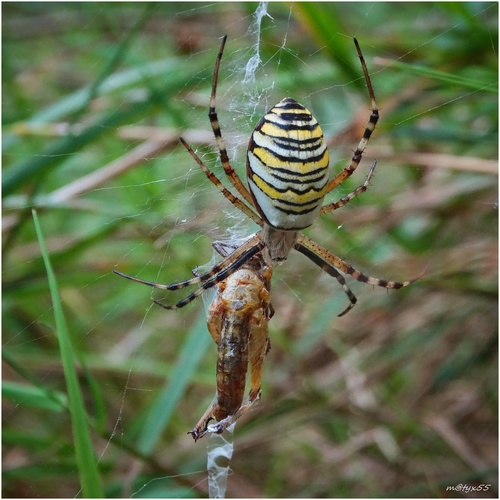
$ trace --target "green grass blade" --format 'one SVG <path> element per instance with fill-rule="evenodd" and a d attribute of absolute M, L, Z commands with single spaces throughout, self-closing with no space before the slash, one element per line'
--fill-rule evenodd
<path fill-rule="evenodd" d="M 29 181 L 29 180 L 46 173 L 57 166 L 65 160 L 68 155 L 74 154 L 85 146 L 104 134 L 114 130 L 121 124 L 139 114 L 153 104 L 150 100 L 146 102 L 138 104 L 130 109 L 123 112 L 118 111 L 105 118 L 99 123 L 90 126 L 81 133 L 77 135 L 70 135 L 57 140 L 52 144 L 40 155 L 10 166 L 3 176 L 2 187 L 3 195 L 6 196 Z"/>
<path fill-rule="evenodd" d="M 55 321 L 64 373 L 67 386 L 69 405 L 71 416 L 74 440 L 75 453 L 79 471 L 83 496 L 88 497 L 103 497 L 103 493 L 97 466 L 97 462 L 92 447 L 83 399 L 78 382 L 75 366 L 75 358 L 64 314 L 55 276 L 50 261 L 36 211 L 32 211 L 35 228 L 42 255 L 46 269 L 54 311 Z"/>
<path fill-rule="evenodd" d="M 177 58 L 172 57 L 164 60 L 155 61 L 138 68 L 128 69 L 109 76 L 104 82 L 100 83 L 99 87 L 100 95 L 103 96 L 123 91 L 128 88 L 138 85 L 146 79 L 154 79 L 165 74 L 170 75 L 175 73 L 183 62 Z M 85 105 L 91 92 L 92 83 L 78 90 L 43 109 L 37 112 L 30 118 L 23 122 L 26 126 L 56 122 L 71 114 L 76 112 Z M 6 127 L 5 133 L 2 139 L 2 147 L 5 152 L 14 145 L 23 140 L 24 136 L 14 132 L 21 125 L 18 123 L 11 127 Z"/>
<path fill-rule="evenodd" d="M 300 13 L 300 19 L 309 30 L 318 45 L 326 47 L 331 58 L 343 73 L 346 77 L 357 82 L 361 82 L 361 71 L 351 64 L 355 53 L 353 49 L 354 45 L 352 39 L 339 34 L 347 32 L 337 11 L 341 6 L 331 3 L 305 2 L 298 2 L 295 7 Z"/>
<path fill-rule="evenodd" d="M 453 73 L 449 73 L 441 71 L 418 65 L 410 64 L 398 61 L 393 61 L 390 65 L 401 69 L 408 73 L 415 74 L 421 76 L 426 76 L 434 80 L 446 83 L 473 89 L 479 91 L 479 90 L 494 93 L 498 93 L 498 82 L 486 82 L 463 77 Z"/>
<path fill-rule="evenodd" d="M 3 197 L 10 195 L 13 191 L 54 170 L 70 156 L 75 154 L 89 144 L 96 141 L 106 134 L 112 134 L 118 127 L 128 123 L 132 123 L 140 116 L 144 116 L 151 113 L 156 107 L 161 105 L 183 88 L 188 74 L 187 68 L 170 66 L 170 71 L 162 66 L 168 75 L 168 82 L 158 89 L 153 90 L 148 99 L 132 105 L 125 110 L 117 110 L 86 127 L 83 131 L 60 138 L 51 142 L 42 153 L 28 159 L 9 166 L 3 173 L 2 184 L 2 193 Z M 74 104 L 84 105 L 88 90 L 87 89 Z M 176 60 L 170 60 L 170 63 L 175 64 Z M 102 83 L 101 90 L 106 86 Z"/>
<path fill-rule="evenodd" d="M 134 38 L 136 36 L 154 8 L 154 4 L 146 4 L 144 12 L 130 28 L 125 33 L 121 40 L 113 51 L 109 59 L 102 69 L 101 72 L 90 86 L 86 102 L 80 111 L 83 112 L 85 107 L 91 102 L 91 100 L 98 96 L 101 84 L 105 82 L 108 77 L 124 59 L 129 49 L 129 46 Z"/>
<path fill-rule="evenodd" d="M 63 411 L 66 407 L 66 396 L 58 391 L 48 395 L 48 391 L 41 388 L 30 385 L 7 381 L 2 382 L 2 397 L 13 402 L 33 408 L 39 408 L 55 412 Z"/>
<path fill-rule="evenodd" d="M 33 407 L 40 403 L 38 406 L 57 411 L 69 408 L 66 395 L 50 388 L 41 383 L 37 377 L 33 376 L 29 370 L 25 369 L 22 363 L 18 363 L 16 359 L 4 348 L 2 354 L 2 360 L 4 364 L 4 369 L 7 365 L 18 374 L 29 382 L 30 386 L 17 383 L 13 383 L 9 385 L 8 381 L 2 381 L 2 396 L 22 404 L 19 398 L 23 399 L 29 406 Z M 23 386 L 29 394 L 25 399 L 24 394 Z M 46 400 L 44 404 L 42 400 Z"/>

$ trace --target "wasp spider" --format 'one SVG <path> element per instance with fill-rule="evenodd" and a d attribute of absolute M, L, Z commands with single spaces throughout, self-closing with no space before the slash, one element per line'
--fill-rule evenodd
<path fill-rule="evenodd" d="M 242 182 L 230 163 L 216 112 L 216 95 L 219 69 L 227 37 L 224 35 L 216 61 L 209 108 L 209 118 L 217 144 L 223 169 L 229 181 L 242 198 L 236 196 L 224 186 L 186 142 L 181 138 L 181 142 L 208 178 L 230 202 L 262 228 L 227 257 L 203 274 L 184 281 L 168 285 L 164 285 L 135 278 L 116 271 L 121 276 L 162 290 L 176 290 L 199 283 L 199 288 L 176 304 L 170 306 L 154 301 L 166 309 L 176 309 L 186 305 L 207 289 L 224 280 L 260 252 L 272 265 L 284 261 L 292 248 L 302 253 L 340 283 L 351 303 L 339 316 L 348 312 L 355 304 L 357 300 L 339 271 L 350 275 L 358 281 L 390 289 L 398 289 L 408 285 L 418 278 L 401 282 L 384 280 L 364 275 L 347 263 L 304 235 L 299 231 L 311 225 L 318 216 L 329 213 L 343 206 L 355 197 L 366 190 L 376 165 L 374 161 L 365 182 L 349 194 L 337 201 L 322 206 L 324 197 L 351 176 L 361 161 L 363 153 L 379 119 L 379 113 L 372 85 L 360 47 L 355 37 L 354 42 L 361 64 L 371 102 L 371 113 L 362 137 L 349 164 L 339 173 L 329 180 L 329 159 L 326 143 L 321 128 L 316 120 L 306 108 L 290 97 L 286 97 L 269 111 L 256 126 L 249 141 L 246 164 L 248 183 L 248 189 Z"/>

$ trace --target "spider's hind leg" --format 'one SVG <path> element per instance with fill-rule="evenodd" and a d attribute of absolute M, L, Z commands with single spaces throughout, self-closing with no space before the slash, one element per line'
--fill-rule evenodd
<path fill-rule="evenodd" d="M 347 284 L 344 277 L 331 265 L 322 258 L 317 253 L 307 246 L 301 243 L 297 243 L 294 248 L 306 256 L 323 270 L 331 276 L 337 279 L 337 280 L 342 287 L 350 302 L 347 308 L 338 315 L 340 317 L 344 315 L 353 308 L 357 301 L 356 297 Z"/>

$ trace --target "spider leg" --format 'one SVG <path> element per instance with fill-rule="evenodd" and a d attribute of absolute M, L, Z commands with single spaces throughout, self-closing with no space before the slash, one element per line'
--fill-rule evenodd
<path fill-rule="evenodd" d="M 349 289 L 350 295 L 346 289 L 347 285 L 344 285 L 335 274 L 330 272 L 332 266 L 349 275 L 360 282 L 390 289 L 398 289 L 409 285 L 421 277 L 420 275 L 410 280 L 399 282 L 376 278 L 365 275 L 355 269 L 349 264 L 333 254 L 326 249 L 304 235 L 300 234 L 294 246 L 294 248 L 305 255 L 324 270 L 336 278 L 343 286 L 346 293 L 349 297 L 352 305 L 341 314 L 345 314 L 353 306 L 356 301 L 355 297 Z"/>
<path fill-rule="evenodd" d="M 331 276 L 335 277 L 343 288 L 350 301 L 349 306 L 342 312 L 338 316 L 340 317 L 344 315 L 353 308 L 357 301 L 357 299 L 346 283 L 345 279 L 332 265 L 327 262 L 314 251 L 302 243 L 297 243 L 295 246 L 296 250 L 303 254 L 307 257 L 314 263 Z"/>
<path fill-rule="evenodd" d="M 117 275 L 130 280 L 136 282 L 150 286 L 154 288 L 156 288 L 166 290 L 171 290 L 170 285 L 165 285 L 140 279 L 126 274 L 116 270 L 113 270 L 113 273 L 117 274 Z"/>
<path fill-rule="evenodd" d="M 219 70 L 222 57 L 227 38 L 226 34 L 222 40 L 215 66 L 209 110 L 209 118 L 218 147 L 223 168 L 230 182 L 248 203 L 253 206 L 253 202 L 251 194 L 242 182 L 230 163 L 224 139 L 223 139 L 216 109 L 216 94 Z"/>
<path fill-rule="evenodd" d="M 366 191 L 374 172 L 377 162 L 378 161 L 374 160 L 367 177 L 364 183 L 349 194 L 336 202 L 330 203 L 322 207 L 320 214 L 321 215 L 329 213 L 345 205 L 351 200 L 360 194 Z"/>
<path fill-rule="evenodd" d="M 249 207 L 227 189 L 223 185 L 215 174 L 208 169 L 203 162 L 186 141 L 181 136 L 180 141 L 200 167 L 207 177 L 222 193 L 233 205 L 259 225 L 262 227 L 263 223 L 259 216 Z"/>
<path fill-rule="evenodd" d="M 160 283 L 156 283 L 153 281 L 142 280 L 116 270 L 113 270 L 114 273 L 129 280 L 163 290 L 167 290 L 171 291 L 176 290 L 207 281 L 207 280 L 225 270 L 226 267 L 229 266 L 232 260 L 237 259 L 251 247 L 258 244 L 261 240 L 260 233 L 256 233 L 253 237 L 249 239 L 246 243 L 232 253 L 226 256 L 226 258 L 214 266 L 205 273 L 196 276 L 187 280 L 181 281 L 167 285 L 163 285 Z"/>
<path fill-rule="evenodd" d="M 154 303 L 165 309 L 170 310 L 181 308 L 195 299 L 206 290 L 214 286 L 225 279 L 230 275 L 236 271 L 258 253 L 264 249 L 265 245 L 263 239 L 259 239 L 251 244 L 246 244 L 221 262 L 220 265 L 215 266 L 201 277 L 186 281 L 193 281 L 201 283 L 201 286 L 189 295 L 175 304 L 171 305 L 166 305 L 155 299 Z M 217 266 L 218 271 L 213 272 Z M 204 276 L 208 277 L 205 279 L 200 279 Z"/>
<path fill-rule="evenodd" d="M 114 273 L 120 276 L 139 283 L 159 289 L 172 291 L 177 290 L 196 284 L 204 282 L 226 270 L 230 265 L 233 260 L 239 259 L 242 255 L 245 255 L 254 247 L 259 249 L 250 255 L 246 260 L 250 258 L 263 248 L 264 244 L 261 237 L 261 233 L 258 232 L 241 246 L 223 260 L 214 266 L 207 272 L 187 280 L 166 285 L 136 278 L 116 270 L 113 270 Z"/>
<path fill-rule="evenodd" d="M 409 285 L 421 277 L 420 275 L 412 279 L 401 282 L 393 281 L 371 277 L 363 274 L 352 267 L 352 266 L 312 240 L 301 234 L 298 238 L 296 245 L 305 246 L 324 260 L 343 272 L 350 275 L 359 282 L 365 283 L 389 289 L 398 289 Z"/>
<path fill-rule="evenodd" d="M 375 99 L 375 96 L 371 81 L 362 52 L 356 38 L 354 38 L 354 42 L 361 64 L 369 94 L 371 101 L 371 114 L 362 137 L 356 149 L 349 165 L 341 172 L 328 182 L 326 189 L 326 193 L 330 192 L 338 186 L 355 171 L 361 160 L 365 149 L 379 119 L 379 115 L 378 106 Z"/>

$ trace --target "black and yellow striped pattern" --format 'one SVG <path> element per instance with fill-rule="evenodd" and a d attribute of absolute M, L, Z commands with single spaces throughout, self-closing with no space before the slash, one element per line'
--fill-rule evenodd
<path fill-rule="evenodd" d="M 275 228 L 283 230 L 298 230 L 310 226 L 319 214 L 328 181 L 328 170 L 329 160 L 327 148 L 321 128 L 316 120 L 306 108 L 291 98 L 285 98 L 269 111 L 258 124 L 252 134 L 247 153 L 247 173 L 250 190 L 259 213 L 268 224 Z"/>

